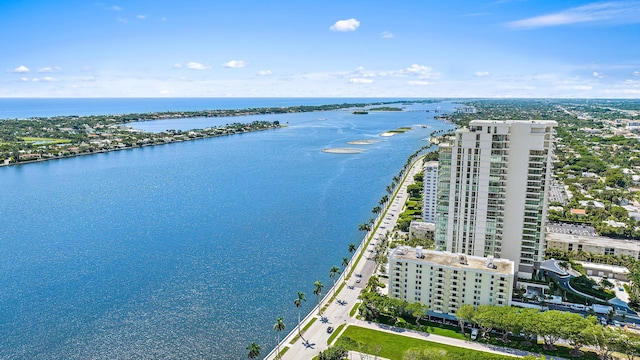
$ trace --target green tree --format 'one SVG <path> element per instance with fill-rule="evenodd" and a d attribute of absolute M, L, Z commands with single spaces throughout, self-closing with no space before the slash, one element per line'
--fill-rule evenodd
<path fill-rule="evenodd" d="M 273 329 L 277 332 L 278 336 L 277 345 L 277 354 L 276 358 L 280 358 L 280 352 L 279 348 L 280 340 L 280 333 L 285 329 L 285 325 L 283 321 L 283 317 L 281 317 L 277 319 L 275 325 L 274 323 Z"/>
<path fill-rule="evenodd" d="M 376 215 L 380 213 L 381 211 L 382 210 L 380 206 L 376 206 L 372 209 L 372 213 Z"/>
<path fill-rule="evenodd" d="M 301 335 L 300 325 L 301 319 L 300 320 L 301 315 L 301 311 L 302 301 L 306 302 L 306 298 L 304 292 L 298 291 L 297 293 L 297 297 L 294 301 L 294 304 L 298 310 L 298 330 L 300 337 Z"/>
<path fill-rule="evenodd" d="M 314 282 L 314 286 L 315 286 L 313 293 L 318 296 L 318 314 L 321 314 L 320 302 L 322 293 L 322 288 L 325 286 L 318 280 Z"/>
<path fill-rule="evenodd" d="M 348 357 L 348 350 L 341 346 L 334 346 L 328 348 L 324 351 L 320 352 L 318 359 L 321 360 L 342 360 Z"/>
<path fill-rule="evenodd" d="M 340 268 L 337 266 L 332 266 L 329 273 L 329 277 L 333 279 L 333 283 L 334 295 L 336 290 L 335 288 L 336 280 L 336 276 L 340 274 Z"/>
<path fill-rule="evenodd" d="M 406 308 L 406 310 L 410 312 L 412 316 L 416 318 L 416 325 L 420 326 L 419 321 L 427 315 L 429 309 L 428 305 L 425 305 L 418 302 L 417 302 L 409 304 Z"/>
<path fill-rule="evenodd" d="M 371 276 L 368 281 L 367 283 L 367 287 L 368 291 L 375 293 L 377 293 L 377 289 L 379 288 L 380 284 L 378 279 L 377 276 Z"/>
<path fill-rule="evenodd" d="M 475 310 L 473 306 L 469 304 L 463 304 L 456 312 L 456 317 L 458 320 L 461 329 L 461 333 L 464 334 L 465 332 L 465 322 L 471 323 L 475 312 Z"/>
<path fill-rule="evenodd" d="M 350 254 L 354 252 L 357 248 L 355 244 L 351 243 L 348 246 L 348 251 Z"/>
<path fill-rule="evenodd" d="M 257 343 L 253 342 L 248 346 L 246 348 L 248 351 L 248 358 L 253 359 L 258 358 L 260 354 L 261 347 Z"/>
<path fill-rule="evenodd" d="M 543 347 L 548 350 L 555 350 L 554 344 L 560 339 L 563 334 L 563 330 L 564 312 L 556 310 L 551 310 L 540 313 L 538 316 L 541 326 L 539 330 L 540 331 L 539 335 L 543 336 L 544 343 Z"/>
<path fill-rule="evenodd" d="M 368 223 L 363 223 L 359 225 L 358 230 L 365 233 L 371 230 L 371 225 Z"/>
<path fill-rule="evenodd" d="M 610 359 L 612 354 L 616 349 L 617 344 L 619 344 L 621 334 L 617 331 L 607 326 L 603 326 L 599 324 L 589 326 L 583 330 L 583 335 L 590 345 L 594 346 L 599 353 L 600 359 Z"/>
<path fill-rule="evenodd" d="M 585 319 L 582 315 L 573 313 L 564 313 L 562 321 L 562 325 L 560 331 L 560 337 L 568 342 L 567 343 L 573 347 L 571 355 L 575 357 L 582 356 L 580 349 L 582 346 L 589 342 L 582 330 L 590 326 L 597 324 L 597 320 L 595 317 L 591 316 Z"/>
<path fill-rule="evenodd" d="M 343 257 L 342 262 L 341 264 L 343 268 L 343 272 L 346 272 L 346 268 L 349 264 L 349 258 L 345 257 Z M 344 277 L 345 281 L 346 281 L 346 276 Z"/>

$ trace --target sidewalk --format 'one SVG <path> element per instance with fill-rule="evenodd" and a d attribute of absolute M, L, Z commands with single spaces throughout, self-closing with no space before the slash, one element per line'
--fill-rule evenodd
<path fill-rule="evenodd" d="M 389 200 L 386 209 L 376 220 L 374 227 L 375 231 L 366 235 L 358 251 L 354 255 L 352 261 L 356 261 L 361 251 L 363 256 L 354 266 L 353 274 L 361 274 L 361 283 L 356 283 L 357 276 L 353 276 L 348 280 L 346 285 L 337 295 L 333 303 L 328 306 L 322 317 L 317 315 L 318 310 L 317 306 L 302 322 L 301 329 L 314 318 L 318 320 L 294 344 L 290 344 L 291 340 L 297 335 L 297 331 L 292 330 L 280 344 L 281 351 L 285 347 L 290 347 L 281 359 L 288 360 L 294 360 L 311 359 L 327 348 L 327 341 L 330 335 L 326 330 L 330 326 L 335 329 L 342 324 L 351 323 L 356 320 L 348 315 L 358 301 L 358 297 L 361 291 L 366 285 L 375 268 L 375 263 L 367 257 L 374 258 L 368 249 L 373 249 L 378 238 L 395 227 L 398 216 L 402 210 L 407 196 L 406 190 L 408 185 L 413 184 L 413 176 L 422 170 L 422 160 L 418 160 L 408 171 L 401 183 L 397 185 L 396 192 Z M 320 304 L 321 309 L 333 294 L 334 288 L 328 290 L 327 294 Z M 264 359 L 275 359 L 277 355 L 275 349 Z M 336 283 L 336 289 L 340 286 L 346 274 L 342 275 Z M 367 246 L 367 239 L 371 240 Z M 351 270 L 347 268 L 346 273 Z"/>

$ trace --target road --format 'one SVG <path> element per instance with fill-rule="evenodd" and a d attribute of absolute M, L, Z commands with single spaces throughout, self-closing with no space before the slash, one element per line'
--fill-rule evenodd
<path fill-rule="evenodd" d="M 398 216 L 402 211 L 407 197 L 407 186 L 414 183 L 413 176 L 422 170 L 422 161 L 418 160 L 413 166 L 398 188 L 397 192 L 391 197 L 389 205 L 385 213 L 379 217 L 373 234 L 367 234 L 366 239 L 371 239 L 369 244 L 362 244 L 365 248 L 361 259 L 354 266 L 354 275 L 347 280 L 347 285 L 343 288 L 321 316 L 317 314 L 317 307 L 302 321 L 301 329 L 313 319 L 316 319 L 303 335 L 302 339 L 298 339 L 293 344 L 289 344 L 297 334 L 295 330 L 288 334 L 286 338 L 280 343 L 280 349 L 289 348 L 281 359 L 288 360 L 296 360 L 311 359 L 327 348 L 327 342 L 330 336 L 326 329 L 330 326 L 335 329 L 342 324 L 355 325 L 369 328 L 418 338 L 439 343 L 506 355 L 519 356 L 527 354 L 513 349 L 493 346 L 398 328 L 392 327 L 386 325 L 362 321 L 350 316 L 350 311 L 358 303 L 358 296 L 375 270 L 374 255 L 373 251 L 381 236 L 395 227 Z M 273 351 L 264 359 L 276 359 L 276 351 Z M 323 307 L 331 297 L 327 295 L 319 307 Z M 345 273 L 336 284 L 337 288 L 346 275 Z M 353 258 L 357 259 L 358 253 Z M 355 281 L 361 279 L 360 283 Z"/>

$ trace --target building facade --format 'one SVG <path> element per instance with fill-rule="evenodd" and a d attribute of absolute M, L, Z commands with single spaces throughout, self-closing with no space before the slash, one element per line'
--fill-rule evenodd
<path fill-rule="evenodd" d="M 456 311 L 464 304 L 469 304 L 474 306 L 487 305 L 509 306 L 511 302 L 515 270 L 513 261 L 505 259 L 484 258 L 438 251 L 424 250 L 420 248 L 397 247 L 389 258 L 389 296 L 412 303 L 417 302 L 428 305 L 430 310 L 437 313 L 455 316 Z"/>
<path fill-rule="evenodd" d="M 547 248 L 553 248 L 565 251 L 573 251 L 574 253 L 583 252 L 587 254 L 621 256 L 628 256 L 640 260 L 640 242 L 631 240 L 616 239 L 600 236 L 593 236 L 587 235 L 547 232 L 546 237 L 546 242 Z"/>
<path fill-rule="evenodd" d="M 424 164 L 423 195 L 423 205 L 422 218 L 424 222 L 435 223 L 436 213 L 436 200 L 438 181 L 438 161 L 429 161 Z"/>
<path fill-rule="evenodd" d="M 549 185 L 551 180 L 554 128 L 558 124 L 553 121 L 504 121 L 474 120 L 469 123 L 469 127 L 457 130 L 449 143 L 440 144 L 438 179 L 438 191 L 436 197 L 436 227 L 435 242 L 437 250 L 483 257 L 489 256 L 514 260 L 516 272 L 524 276 L 533 272 L 534 263 L 543 260 L 545 245 L 545 224 L 547 216 Z"/>

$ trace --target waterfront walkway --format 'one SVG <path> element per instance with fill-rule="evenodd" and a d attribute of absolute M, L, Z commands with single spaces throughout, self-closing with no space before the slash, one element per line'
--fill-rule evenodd
<path fill-rule="evenodd" d="M 331 334 L 326 331 L 329 326 L 336 329 L 341 325 L 354 325 L 381 331 L 408 336 L 438 343 L 516 357 L 527 355 L 530 353 L 513 349 L 457 339 L 369 322 L 363 321 L 350 316 L 350 312 L 358 302 L 358 296 L 375 270 L 375 266 L 373 250 L 378 240 L 381 236 L 395 227 L 398 216 L 402 211 L 407 198 L 407 186 L 414 183 L 413 176 L 423 170 L 423 160 L 417 160 L 396 188 L 396 192 L 391 197 L 386 208 L 376 220 L 372 232 L 366 235 L 353 257 L 355 264 L 349 266 L 336 283 L 335 287 L 329 290 L 318 307 L 314 308 L 300 324 L 303 330 L 311 321 L 315 322 L 303 333 L 302 338 L 297 338 L 298 332 L 296 327 L 283 339 L 279 346 L 281 350 L 288 348 L 282 357 L 283 360 L 301 360 L 312 359 L 322 351 L 328 348 L 327 342 Z M 336 296 L 333 302 L 329 304 L 322 315 L 318 315 L 318 309 L 322 309 L 333 296 L 333 292 L 340 288 L 341 283 L 347 278 L 351 270 L 353 266 L 353 275 L 357 274 L 362 277 L 351 276 L 346 280 L 346 284 Z M 274 349 L 264 359 L 276 359 L 277 353 Z M 355 282 L 359 277 L 361 282 Z"/>

